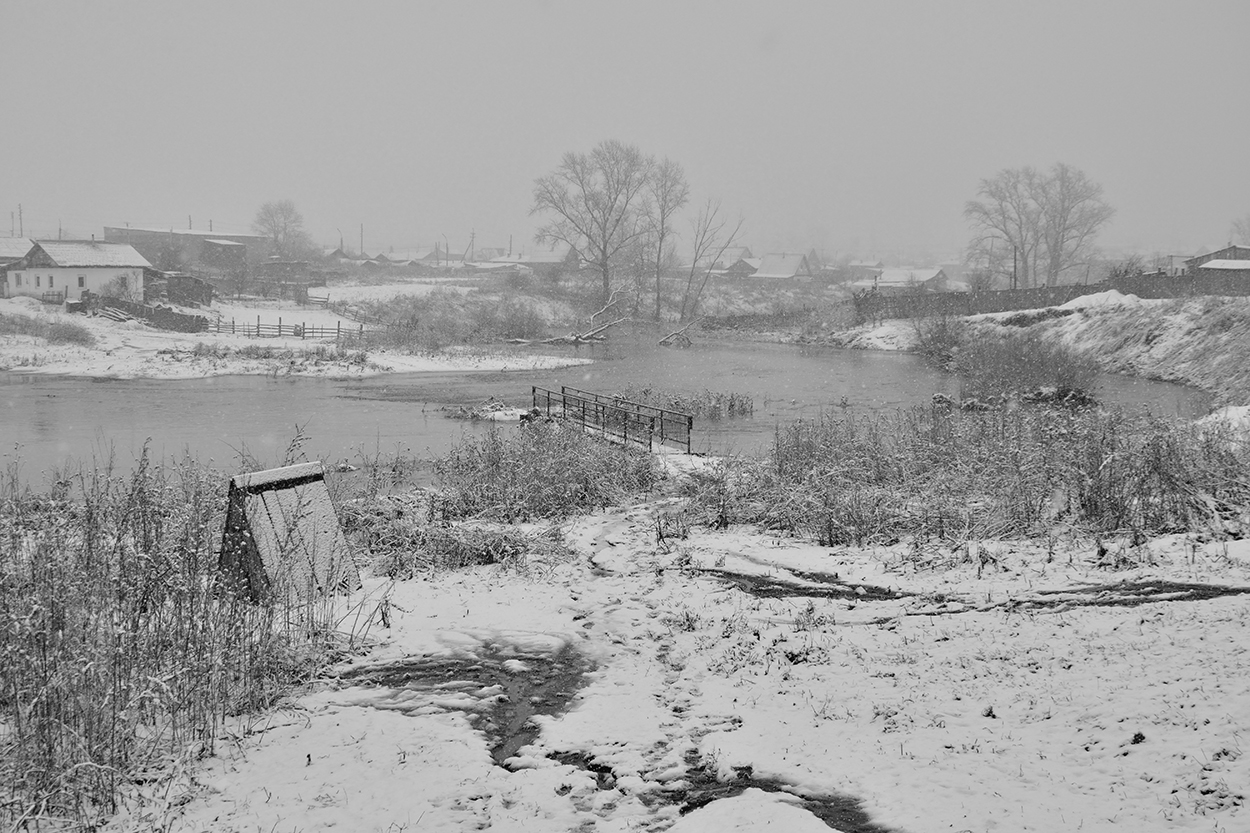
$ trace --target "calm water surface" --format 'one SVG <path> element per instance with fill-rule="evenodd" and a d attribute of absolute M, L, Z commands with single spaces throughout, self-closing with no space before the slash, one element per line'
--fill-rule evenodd
<path fill-rule="evenodd" d="M 446 453 L 464 434 L 485 430 L 482 426 L 448 418 L 443 408 L 480 403 L 490 397 L 515 405 L 528 405 L 531 386 L 554 388 L 565 385 L 608 394 L 634 385 L 685 391 L 706 389 L 746 394 L 754 398 L 754 418 L 712 422 L 695 420 L 695 450 L 749 452 L 770 438 L 776 425 L 846 407 L 861 411 L 892 410 L 928 401 L 935 392 L 957 395 L 959 380 L 928 368 L 919 357 L 899 353 L 753 344 L 701 344 L 682 351 L 636 345 L 594 348 L 592 364 L 547 371 L 477 372 L 403 374 L 353 381 L 235 376 L 182 381 L 100 380 L 0 373 L 0 464 L 20 463 L 25 479 L 37 483 L 66 462 L 103 460 L 110 454 L 127 470 L 146 444 L 156 458 L 190 454 L 228 469 L 246 452 L 266 464 L 278 463 L 298 424 L 310 438 L 304 449 L 310 458 L 334 461 L 403 450 L 428 460 Z M 1206 413 L 1209 399 L 1201 392 L 1181 386 L 1111 376 L 1103 377 L 1100 398 L 1130 408 L 1144 407 L 1159 415 L 1191 417 Z"/>

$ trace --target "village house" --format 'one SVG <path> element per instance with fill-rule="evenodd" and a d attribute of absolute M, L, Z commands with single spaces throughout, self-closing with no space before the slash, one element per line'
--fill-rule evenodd
<path fill-rule="evenodd" d="M 189 272 L 212 278 L 237 278 L 246 268 L 249 250 L 254 257 L 263 252 L 269 244 L 269 239 L 262 235 L 240 233 L 236 234 L 188 229 L 162 229 L 135 227 L 106 227 L 104 229 L 104 241 L 131 245 L 149 262 L 160 270 Z"/>
<path fill-rule="evenodd" d="M 34 241 L 26 255 L 8 271 L 10 296 L 24 295 L 58 301 L 79 301 L 84 292 L 115 297 L 139 303 L 143 302 L 146 277 L 158 275 L 148 261 L 130 245 L 93 241 Z"/>
<path fill-rule="evenodd" d="M 11 294 L 10 286 L 7 272 L 22 260 L 33 246 L 33 241 L 27 238 L 11 237 L 0 238 L 0 298 L 5 297 Z"/>
<path fill-rule="evenodd" d="M 489 262 L 493 264 L 511 264 L 530 269 L 536 276 L 549 276 L 576 271 L 580 265 L 580 260 L 576 251 L 567 246 L 558 246 L 549 250 L 538 250 L 518 253 L 492 258 Z"/>
<path fill-rule="evenodd" d="M 1187 271 L 1191 274 L 1196 274 L 1200 268 L 1212 261 L 1220 260 L 1233 261 L 1250 260 L 1250 246 L 1230 244 L 1230 245 L 1218 250 L 1190 258 L 1184 261 Z"/>
<path fill-rule="evenodd" d="M 802 254 L 774 253 L 769 253 L 762 258 L 758 269 L 754 272 L 753 277 L 758 278 L 778 279 L 793 278 L 809 279 L 813 276 L 807 256 Z"/>
<path fill-rule="evenodd" d="M 1229 281 L 1229 285 L 1250 286 L 1250 258 L 1234 259 L 1223 258 L 1209 260 L 1202 263 L 1196 270 L 1196 275 L 1218 275 Z M 1238 247 L 1245 251 L 1250 251 L 1245 247 Z"/>
<path fill-rule="evenodd" d="M 759 269 L 764 259 L 759 258 L 741 257 L 724 271 L 727 277 L 738 278 L 753 276 Z"/>
<path fill-rule="evenodd" d="M 848 283 L 847 287 L 856 292 L 873 291 L 883 294 L 895 295 L 922 292 L 948 292 L 948 279 L 942 268 L 930 267 L 883 268 L 878 275 L 871 277 L 861 278 Z"/>
<path fill-rule="evenodd" d="M 723 251 L 708 253 L 695 264 L 700 271 L 707 270 L 714 274 L 723 274 L 740 261 L 745 259 L 749 260 L 754 257 L 749 247 L 743 246 L 726 247 Z"/>

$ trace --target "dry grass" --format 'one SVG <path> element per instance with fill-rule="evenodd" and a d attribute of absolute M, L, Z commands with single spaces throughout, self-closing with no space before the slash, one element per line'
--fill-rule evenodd
<path fill-rule="evenodd" d="M 1154 534 L 1192 529 L 1242 535 L 1250 520 L 1250 482 L 1243 476 L 1250 459 L 1246 441 L 1222 431 L 1093 409 L 1077 411 L 1044 407 L 969 413 L 934 407 L 878 416 L 830 415 L 777 430 L 771 452 L 762 460 L 740 462 L 718 482 L 691 486 L 694 502 L 708 523 L 751 522 L 816 538 L 826 544 L 857 545 L 894 542 L 909 536 L 947 540 L 1047 535 L 1057 527 L 1092 534 L 1119 532 Z"/>
<path fill-rule="evenodd" d="M 614 445 L 592 437 L 572 427 L 538 422 L 514 430 L 495 429 L 478 438 L 467 438 L 448 455 L 434 464 L 443 495 L 437 512 L 444 519 L 478 517 L 508 522 L 564 517 L 618 503 L 627 496 L 650 490 L 661 477 L 653 458 L 645 451 Z"/>
<path fill-rule="evenodd" d="M 742 416 L 751 416 L 753 412 L 753 401 L 750 396 L 738 393 L 713 391 L 706 389 L 689 393 L 652 388 L 648 386 L 621 389 L 615 395 L 624 400 L 688 414 L 702 419 L 717 420 Z"/>
<path fill-rule="evenodd" d="M 95 338 L 87 328 L 77 323 L 66 321 L 53 321 L 49 319 L 16 314 L 8 314 L 0 313 L 0 335 L 26 335 L 44 338 L 51 344 L 68 344 L 89 347 L 95 344 Z"/>
<path fill-rule="evenodd" d="M 34 493 L 11 471 L 0 487 L 0 823 L 10 829 L 34 829 L 51 818 L 89 827 L 114 811 L 119 791 L 162 772 L 172 760 L 211 753 L 224 721 L 232 716 L 267 707 L 295 685 L 315 675 L 342 643 L 335 632 L 336 614 L 327 601 L 297 603 L 285 599 L 256 605 L 233 594 L 218 574 L 215 547 L 224 513 L 226 477 L 190 461 L 154 466 L 144 457 L 129 476 L 106 467 L 64 474 L 47 493 Z"/>

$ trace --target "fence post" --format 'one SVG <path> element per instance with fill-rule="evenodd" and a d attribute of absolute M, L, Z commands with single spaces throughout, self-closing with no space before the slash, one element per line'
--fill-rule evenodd
<path fill-rule="evenodd" d="M 301 340 L 305 339 L 305 335 L 307 330 L 307 326 L 305 322 L 301 322 L 300 328 L 301 332 Z"/>
<path fill-rule="evenodd" d="M 258 339 L 260 336 L 261 318 L 259 314 L 257 315 L 256 336 Z"/>
<path fill-rule="evenodd" d="M 282 318 L 283 317 L 279 316 L 278 323 L 278 328 L 277 335 L 279 338 L 283 336 L 282 322 Z"/>

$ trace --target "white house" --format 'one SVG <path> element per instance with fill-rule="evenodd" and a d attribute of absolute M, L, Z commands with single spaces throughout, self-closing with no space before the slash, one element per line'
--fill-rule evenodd
<path fill-rule="evenodd" d="M 143 302 L 145 271 L 152 271 L 152 265 L 129 244 L 89 241 L 35 241 L 23 259 L 8 270 L 8 294 L 40 297 L 48 293 L 61 294 L 65 301 L 78 301 L 85 290 L 95 294 L 105 294 L 136 302 Z"/>

